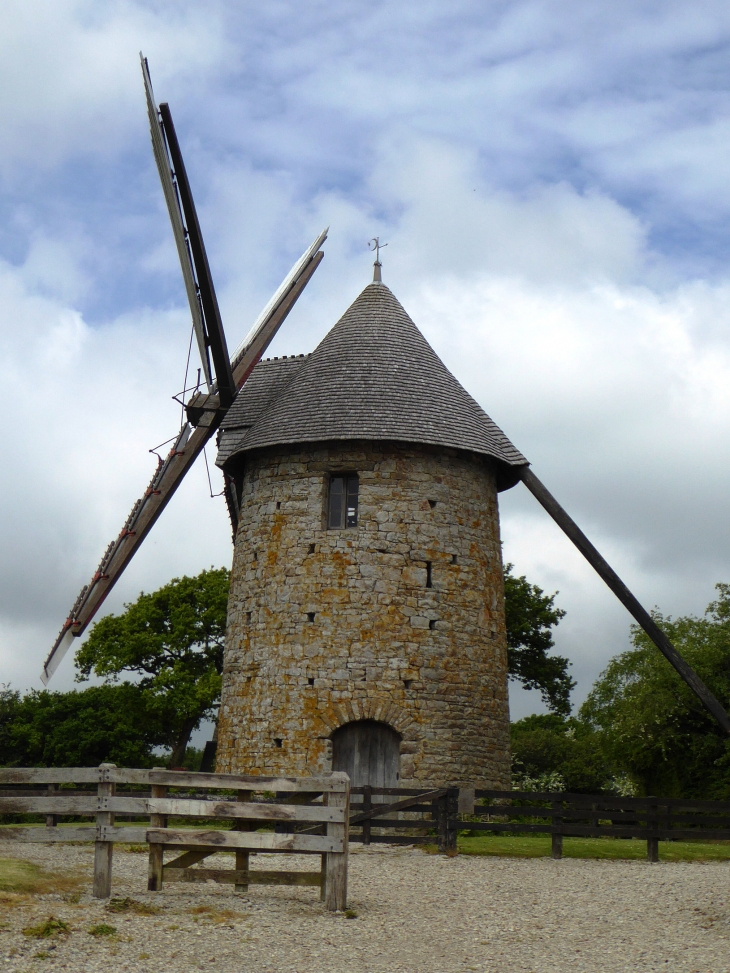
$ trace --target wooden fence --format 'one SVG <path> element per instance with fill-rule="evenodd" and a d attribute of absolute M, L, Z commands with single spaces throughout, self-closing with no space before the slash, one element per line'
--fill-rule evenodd
<path fill-rule="evenodd" d="M 364 786 L 351 788 L 350 841 L 368 845 L 372 843 L 409 844 L 437 844 L 440 852 L 452 855 L 456 854 L 458 829 L 464 826 L 458 821 L 459 805 L 459 789 L 455 787 L 445 787 L 426 790 L 422 788 L 381 788 Z"/>
<path fill-rule="evenodd" d="M 43 815 L 46 826 L 3 827 L 1 837 L 21 841 L 95 841 L 94 896 L 110 896 L 114 842 L 150 843 L 149 890 L 159 890 L 166 881 L 204 882 L 211 879 L 231 883 L 240 891 L 254 884 L 317 885 L 329 909 L 345 909 L 347 893 L 347 840 L 364 843 L 435 844 L 446 854 L 456 854 L 458 832 L 551 834 L 553 858 L 561 858 L 564 836 L 646 839 L 648 860 L 658 861 L 658 841 L 685 840 L 730 840 L 730 802 L 511 791 L 452 787 L 422 788 L 349 787 L 347 775 L 335 773 L 318 778 L 281 778 L 172 771 L 120 769 L 105 763 L 98 768 L 0 769 L 0 815 Z M 290 852 L 322 855 L 318 872 L 249 869 L 250 853 Z M 235 869 L 199 868 L 201 861 L 220 850 L 236 852 Z M 169 827 L 169 818 L 231 822 L 230 829 Z M 74 823 L 57 828 L 60 817 L 94 818 L 94 825 Z M 165 864 L 164 850 L 183 850 L 183 854 Z M 149 823 L 118 823 L 148 817 Z M 256 830 L 273 824 L 274 832 Z"/>
<path fill-rule="evenodd" d="M 730 803 L 653 797 L 641 798 L 600 795 L 526 792 L 464 788 L 417 789 L 352 787 L 351 841 L 411 844 L 438 844 L 439 850 L 448 854 L 456 854 L 458 832 L 530 834 L 543 833 L 552 835 L 552 857 L 562 858 L 563 837 L 609 837 L 647 840 L 647 860 L 658 861 L 658 841 L 693 840 L 730 840 Z"/>
<path fill-rule="evenodd" d="M 95 842 L 93 895 L 103 899 L 111 894 L 113 844 L 117 842 L 150 843 L 148 889 L 158 891 L 165 881 L 203 882 L 211 879 L 234 884 L 237 890 L 246 890 L 251 884 L 317 885 L 328 910 L 341 910 L 346 907 L 349 812 L 349 780 L 346 774 L 334 773 L 317 778 L 279 778 L 153 770 L 119 769 L 108 763 L 96 768 L 0 768 L 0 815 L 42 815 L 46 826 L 3 827 L 0 834 L 3 839 L 36 842 Z M 250 853 L 320 854 L 321 864 L 319 871 L 267 871 L 249 868 Z M 219 851 L 235 852 L 235 869 L 208 869 L 194 866 Z M 168 818 L 231 822 L 230 829 L 169 827 Z M 323 834 L 286 834 L 256 829 L 277 824 L 314 825 Z M 58 827 L 60 817 L 94 818 L 94 824 L 72 824 Z M 184 851 L 172 862 L 164 863 L 164 850 Z M 120 819 L 149 818 L 149 823 L 118 825 Z M 128 789 L 141 786 L 147 789 L 141 793 Z"/>
<path fill-rule="evenodd" d="M 475 803 L 468 821 L 462 820 L 457 827 L 481 832 L 526 834 L 533 833 L 549 833 L 552 837 L 552 858 L 562 858 L 563 837 L 599 837 L 632 838 L 646 840 L 648 861 L 658 861 L 658 841 L 693 840 L 730 840 L 730 803 L 653 797 L 640 798 L 600 795 L 526 792 L 478 789 L 474 793 Z"/>

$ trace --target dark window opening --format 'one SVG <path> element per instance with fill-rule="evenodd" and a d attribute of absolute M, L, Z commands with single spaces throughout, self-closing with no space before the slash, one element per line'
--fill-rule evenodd
<path fill-rule="evenodd" d="M 255 550 L 253 553 L 253 561 L 257 561 L 257 553 Z"/>
<path fill-rule="evenodd" d="M 359 480 L 356 474 L 332 476 L 330 480 L 328 511 L 328 528 L 331 529 L 356 527 L 358 519 L 358 496 Z"/>
<path fill-rule="evenodd" d="M 426 561 L 426 588 L 433 588 L 432 579 L 432 561 Z"/>
<path fill-rule="evenodd" d="M 281 748 L 283 744 L 283 742 L 282 738 L 275 738 L 274 741 L 275 745 L 277 748 Z"/>
<path fill-rule="evenodd" d="M 315 612 L 307 612 L 307 618 L 309 622 L 314 622 L 315 618 Z"/>
<path fill-rule="evenodd" d="M 404 679 L 406 680 L 403 680 L 404 689 L 408 690 L 412 687 L 413 680 L 409 679 Z"/>
<path fill-rule="evenodd" d="M 435 630 L 436 628 L 437 620 L 433 619 L 429 621 L 429 629 L 431 630 Z"/>
<path fill-rule="evenodd" d="M 455 554 L 453 554 L 451 558 L 451 563 L 455 565 L 456 563 L 457 565 L 457 555 Z"/>
<path fill-rule="evenodd" d="M 250 624 L 252 619 L 252 611 L 247 611 L 246 613 L 247 623 Z"/>
<path fill-rule="evenodd" d="M 313 677 L 309 677 L 308 679 L 308 683 L 310 686 L 314 686 L 315 679 Z"/>
<path fill-rule="evenodd" d="M 315 544 L 310 544 L 309 547 L 309 554 L 314 554 L 315 552 Z"/>
<path fill-rule="evenodd" d="M 278 511 L 281 507 L 281 501 L 277 501 L 276 504 L 276 508 Z"/>
<path fill-rule="evenodd" d="M 429 499 L 428 502 L 431 508 L 432 509 L 436 507 L 437 501 L 432 499 Z"/>

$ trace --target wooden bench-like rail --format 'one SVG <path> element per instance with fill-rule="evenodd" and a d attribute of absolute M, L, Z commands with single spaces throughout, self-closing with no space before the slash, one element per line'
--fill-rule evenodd
<path fill-rule="evenodd" d="M 234 884 L 238 892 L 257 884 L 318 886 L 327 909 L 340 911 L 346 907 L 349 822 L 349 780 L 346 774 L 334 773 L 315 778 L 289 778 L 168 771 L 163 769 L 129 770 L 103 764 L 98 768 L 0 768 L 0 815 L 46 815 L 46 826 L 5 826 L 0 834 L 6 840 L 41 842 L 95 842 L 94 895 L 103 899 L 111 894 L 112 857 L 114 842 L 148 843 L 150 847 L 148 890 L 159 891 L 165 881 L 203 882 L 212 880 Z M 321 865 L 317 872 L 253 870 L 249 867 L 250 853 L 284 853 L 321 855 Z M 202 860 L 221 851 L 232 851 L 236 859 L 234 869 L 195 868 Z M 313 825 L 324 834 L 280 833 L 256 830 L 273 825 Z M 95 825 L 56 826 L 59 816 L 95 817 Z M 149 786 L 150 795 L 115 793 L 117 784 Z M 198 820 L 198 828 L 168 827 L 168 817 Z M 149 824 L 116 825 L 116 817 L 149 818 Z M 200 826 L 200 819 L 231 822 L 230 830 Z M 95 790 L 57 790 L 58 785 L 84 785 L 97 785 Z M 164 862 L 164 850 L 184 852 L 172 861 Z M 180 788 L 193 789 L 193 796 L 178 793 Z"/>

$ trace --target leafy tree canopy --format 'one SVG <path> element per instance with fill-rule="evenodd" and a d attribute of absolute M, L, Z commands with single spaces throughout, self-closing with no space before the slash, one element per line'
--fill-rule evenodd
<path fill-rule="evenodd" d="M 575 683 L 568 674 L 569 660 L 563 657 L 548 654 L 554 645 L 552 630 L 565 615 L 565 611 L 555 606 L 554 602 L 557 592 L 547 596 L 541 588 L 530 583 L 525 576 L 515 577 L 512 573 L 513 565 L 508 563 L 504 569 L 505 599 L 509 673 L 511 678 L 521 683 L 527 689 L 539 689 L 543 700 L 552 712 L 567 717 L 571 712 L 570 695 Z"/>
<path fill-rule="evenodd" d="M 171 747 L 171 766 L 181 765 L 192 731 L 213 712 L 220 695 L 229 583 L 229 573 L 225 568 L 210 569 L 196 576 L 175 579 L 152 594 L 143 593 L 118 616 L 107 616 L 97 622 L 76 658 L 79 682 L 88 679 L 92 673 L 111 683 L 117 682 L 122 673 L 135 673 L 139 678 L 137 683 L 147 715 L 158 725 L 166 727 L 163 744 Z"/>
<path fill-rule="evenodd" d="M 579 714 L 584 721 L 602 733 L 606 752 L 615 765 L 624 769 L 633 777 L 642 793 L 727 800 L 730 796 L 730 742 L 685 683 L 641 630 L 634 627 L 632 636 L 633 648 L 613 658 L 593 687 Z M 709 605 L 703 617 L 686 616 L 675 620 L 654 612 L 655 620 L 726 709 L 730 704 L 730 584 L 717 584 L 719 597 Z"/>
<path fill-rule="evenodd" d="M 152 753 L 165 734 L 157 714 L 148 712 L 143 698 L 137 687 L 130 683 L 117 686 L 93 686 L 82 691 L 68 692 L 31 691 L 23 696 L 5 687 L 0 687 L 0 766 L 95 766 L 104 761 L 111 761 L 120 766 L 144 767 L 160 761 Z"/>
<path fill-rule="evenodd" d="M 513 785 L 525 790 L 566 790 L 570 792 L 594 793 L 616 789 L 616 783 L 602 749 L 600 735 L 579 720 L 552 713 L 529 716 L 511 725 L 511 741 L 513 761 Z"/>

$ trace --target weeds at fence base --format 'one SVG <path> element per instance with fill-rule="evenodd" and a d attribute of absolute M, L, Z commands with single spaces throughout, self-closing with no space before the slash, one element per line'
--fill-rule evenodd
<path fill-rule="evenodd" d="M 68 935 L 71 930 L 69 925 L 64 921 L 53 916 L 49 916 L 48 919 L 34 926 L 25 927 L 22 931 L 24 936 L 31 938 L 42 939 L 54 938 L 61 935 Z"/>

